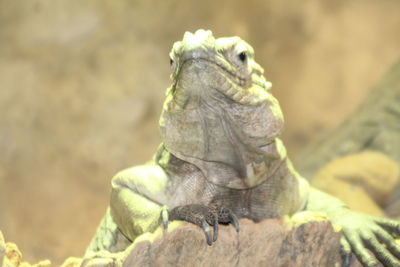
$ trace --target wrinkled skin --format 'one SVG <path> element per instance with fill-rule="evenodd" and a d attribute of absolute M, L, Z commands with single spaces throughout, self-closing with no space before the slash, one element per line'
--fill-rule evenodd
<path fill-rule="evenodd" d="M 115 224 L 116 231 L 108 230 L 114 236 L 120 233 L 131 241 L 141 234 L 154 231 L 161 223 L 167 227 L 170 220 L 183 220 L 202 227 L 209 245 L 218 239 L 218 223 L 230 223 L 239 231 L 238 218 L 247 218 L 257 221 L 289 215 L 304 209 L 326 213 L 332 222 L 343 228 L 342 246 L 347 256 L 352 251 L 365 266 L 374 266 L 378 260 L 388 266 L 399 266 L 400 248 L 393 239 L 400 234 L 399 222 L 369 216 L 351 211 L 339 200 L 313 188 L 294 169 L 279 138 L 283 124 L 283 118 L 279 104 L 269 91 L 270 83 L 263 77 L 263 69 L 255 62 L 253 48 L 238 37 L 215 39 L 210 31 L 199 30 L 194 34 L 186 33 L 183 40 L 175 43 L 171 52 L 172 85 L 168 90 L 160 121 L 160 126 L 163 142 L 153 160 L 145 165 L 124 170 L 113 178 L 110 209 L 111 219 L 104 220 Z M 95 237 L 90 249 L 105 248 L 112 251 L 117 242 L 115 236 L 105 241 Z M 344 256 L 344 266 L 350 257 Z M 367 249 L 372 251 L 374 255 L 368 254 Z"/>

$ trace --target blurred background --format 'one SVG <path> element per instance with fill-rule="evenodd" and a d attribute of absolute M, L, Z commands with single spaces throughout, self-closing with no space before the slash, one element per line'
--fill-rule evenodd
<path fill-rule="evenodd" d="M 58 264 L 67 257 L 82 255 L 108 205 L 111 178 L 118 170 L 148 161 L 159 144 L 158 120 L 165 91 L 169 84 L 169 51 L 174 41 L 181 39 L 185 31 L 194 31 L 199 28 L 211 29 L 216 37 L 238 35 L 255 47 L 257 61 L 265 68 L 266 76 L 273 84 L 273 92 L 280 101 L 287 122 L 283 138 L 292 159 L 313 140 L 345 119 L 362 100 L 370 88 L 400 55 L 400 1 L 392 0 L 308 0 L 186 1 L 124 0 L 116 1 L 94 0 L 83 1 L 73 0 L 0 0 L 0 229 L 7 240 L 18 244 L 26 260 L 32 262 L 47 258 Z"/>

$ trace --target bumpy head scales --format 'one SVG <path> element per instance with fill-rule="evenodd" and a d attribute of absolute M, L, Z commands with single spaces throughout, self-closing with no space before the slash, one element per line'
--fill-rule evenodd
<path fill-rule="evenodd" d="M 211 31 L 199 30 L 193 34 L 189 32 L 185 32 L 183 40 L 175 43 L 170 54 L 170 60 L 172 69 L 172 73 L 171 77 L 173 82 L 171 89 L 176 94 L 174 99 L 177 106 L 182 107 L 190 94 L 185 88 L 185 72 L 191 71 L 193 74 L 193 66 L 191 70 L 187 65 L 196 60 L 198 69 L 204 72 L 196 71 L 202 81 L 202 87 L 213 88 L 235 102 L 247 105 L 258 105 L 269 98 L 268 91 L 272 84 L 263 77 L 263 69 L 254 61 L 254 50 L 250 45 L 238 37 L 221 38 L 215 39 Z M 204 71 L 207 67 L 208 71 Z"/>

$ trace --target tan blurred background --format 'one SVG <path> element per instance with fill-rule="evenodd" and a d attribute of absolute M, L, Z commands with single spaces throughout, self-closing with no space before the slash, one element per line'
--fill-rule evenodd
<path fill-rule="evenodd" d="M 273 82 L 273 91 L 280 101 L 286 118 L 284 140 L 292 157 L 322 133 L 340 123 L 362 100 L 368 90 L 400 55 L 400 1 L 394 0 L 318 0 L 296 1 L 290 0 L 204 1 L 95 0 L 89 1 L 67 0 L 0 0 L 0 228 L 8 241 L 16 242 L 24 254 L 25 260 L 34 261 L 48 257 L 57 264 L 68 256 L 82 254 L 108 204 L 111 176 L 119 170 L 149 160 L 159 143 L 158 120 L 165 89 L 169 84 L 169 64 L 168 53 L 173 42 L 182 38 L 184 31 L 193 31 L 199 28 L 211 29 L 216 36 L 239 35 L 254 46 L 258 62 L 265 68 L 267 78 Z"/>

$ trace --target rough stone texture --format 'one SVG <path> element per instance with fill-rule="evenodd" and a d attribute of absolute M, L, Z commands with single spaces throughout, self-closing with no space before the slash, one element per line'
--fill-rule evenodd
<path fill-rule="evenodd" d="M 211 247 L 206 244 L 204 235 L 199 227 L 186 223 L 169 233 L 165 233 L 163 238 L 159 238 L 152 242 L 142 241 L 127 249 L 124 253 L 116 254 L 107 254 L 101 253 L 96 257 L 81 260 L 72 258 L 67 260 L 63 266 L 93 266 L 138 266 L 142 267 L 151 266 L 261 266 L 333 266 L 341 261 L 339 250 L 339 234 L 333 231 L 331 224 L 326 221 L 305 223 L 289 231 L 283 225 L 281 221 L 275 220 L 267 220 L 257 223 L 242 218 L 240 222 L 241 230 L 238 235 L 232 226 L 221 226 L 218 240 Z M 357 266 L 355 261 L 352 266 Z"/>
<path fill-rule="evenodd" d="M 218 240 L 211 247 L 206 244 L 203 234 L 199 227 L 186 223 L 176 229 L 164 234 L 163 238 L 156 238 L 154 242 L 146 241 L 141 241 L 130 247 L 123 253 L 114 253 L 102 252 L 83 259 L 72 257 L 65 260 L 62 267 L 92 266 L 103 267 L 132 266 L 224 266 L 267 266 L 271 264 L 275 266 L 335 266 L 335 262 L 340 262 L 339 243 L 340 233 L 334 232 L 330 223 L 326 221 L 305 223 L 291 230 L 286 229 L 280 220 L 266 220 L 260 223 L 255 223 L 245 219 L 240 220 L 241 230 L 238 234 L 231 225 L 221 226 Z M 33 265 L 23 262 L 21 253 L 15 244 L 4 242 L 0 235 L 0 263 L 4 262 L 2 266 L 28 267 L 32 266 L 41 267 L 50 266 L 50 261 L 43 261 Z"/>
<path fill-rule="evenodd" d="M 151 157 L 159 143 L 157 123 L 170 71 L 168 53 L 174 41 L 181 39 L 184 31 L 208 27 L 218 36 L 239 35 L 255 47 L 257 61 L 265 68 L 267 77 L 273 82 L 273 91 L 282 105 L 286 121 L 284 140 L 289 153 L 293 155 L 324 130 L 332 127 L 342 121 L 364 97 L 368 89 L 400 55 L 399 15 L 400 1 L 388 0 L 330 0 L 298 1 L 288 0 L 216 1 L 92 0 L 85 1 L 75 0 L 0 0 L 0 227 L 11 241 L 16 242 L 24 253 L 24 258 L 32 262 L 49 257 L 56 265 L 70 255 L 81 255 L 92 237 L 109 201 L 110 179 L 113 174 L 126 167 L 143 163 Z"/>
<path fill-rule="evenodd" d="M 306 224 L 287 233 L 277 221 L 267 221 L 257 224 L 242 220 L 241 222 L 242 230 L 238 235 L 230 225 L 222 228 L 219 240 L 210 247 L 205 244 L 203 234 L 191 224 L 176 230 L 176 233 L 168 235 L 163 239 L 152 244 L 144 242 L 134 249 L 126 259 L 126 262 L 135 266 L 151 266 L 156 265 L 163 266 L 264 266 L 271 264 L 278 266 L 332 266 L 340 260 L 338 249 L 338 234 L 333 233 L 329 222 Z M 149 255 L 141 258 L 142 262 L 138 261 L 140 255 Z"/>
<path fill-rule="evenodd" d="M 103 251 L 88 255 L 84 258 L 72 257 L 67 258 L 60 267 L 116 267 L 176 266 L 222 266 L 233 267 L 264 266 L 289 267 L 308 266 L 313 267 L 326 266 L 339 267 L 342 259 L 340 252 L 340 233 L 334 230 L 331 224 L 322 214 L 304 212 L 296 215 L 285 223 L 281 220 L 271 219 L 256 223 L 246 219 L 240 219 L 241 232 L 237 233 L 231 225 L 220 225 L 219 239 L 211 246 L 207 246 L 202 230 L 197 226 L 187 223 L 183 223 L 171 230 L 162 232 L 161 228 L 154 233 L 140 237 L 140 241 L 135 243 L 124 251 L 119 253 L 112 253 Z M 22 261 L 22 254 L 16 245 L 12 243 L 6 243 L 0 230 L 0 266 L 9 267 L 47 267 L 52 266 L 49 260 L 44 260 L 34 264 Z M 363 267 L 353 254 L 352 255 L 349 267 Z"/>
<path fill-rule="evenodd" d="M 22 260 L 22 254 L 18 248 L 16 244 L 12 243 L 5 242 L 2 232 L 0 230 L 0 266 L 5 267 L 49 267 L 51 264 L 49 260 L 44 260 L 32 265 L 27 262 L 23 261 Z"/>
<path fill-rule="evenodd" d="M 6 254 L 5 241 L 2 233 L 0 230 L 0 266 L 3 266 L 4 260 L 4 258 Z"/>

